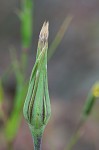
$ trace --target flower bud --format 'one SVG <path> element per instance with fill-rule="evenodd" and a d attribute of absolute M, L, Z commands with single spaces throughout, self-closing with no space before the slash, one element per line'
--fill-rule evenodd
<path fill-rule="evenodd" d="M 86 117 L 90 115 L 91 112 L 97 98 L 99 98 L 99 83 L 95 83 L 91 90 L 90 94 L 89 94 L 86 102 L 85 103 L 83 111 L 83 116 L 86 120 Z"/>
<path fill-rule="evenodd" d="M 38 44 L 37 55 L 35 64 L 32 71 L 30 79 L 29 84 L 28 90 L 26 98 L 24 105 L 23 111 L 25 119 L 26 119 L 29 124 L 30 128 L 32 128 L 33 133 L 34 132 L 38 130 L 38 131 L 44 129 L 44 128 L 48 121 L 50 117 L 51 113 L 50 101 L 48 88 L 47 73 L 47 58 L 48 40 L 48 22 L 44 22 L 43 26 L 40 33 Z"/>

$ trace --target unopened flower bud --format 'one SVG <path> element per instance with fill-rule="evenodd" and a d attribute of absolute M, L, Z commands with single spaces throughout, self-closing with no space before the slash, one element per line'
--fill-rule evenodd
<path fill-rule="evenodd" d="M 42 132 L 42 131 L 46 125 L 50 117 L 51 113 L 50 101 L 48 88 L 47 73 L 47 58 L 48 40 L 48 21 L 47 23 L 45 22 L 41 30 L 38 43 L 37 55 L 35 64 L 32 71 L 30 79 L 29 84 L 28 90 L 26 98 L 24 105 L 23 111 L 25 119 L 26 119 L 33 133 L 36 134 L 35 132 Z"/>
<path fill-rule="evenodd" d="M 83 116 L 86 120 L 86 117 L 90 115 L 91 112 L 97 98 L 99 98 L 99 83 L 95 83 L 91 90 L 91 91 L 88 96 L 87 101 L 86 100 L 85 105 L 83 111 Z"/>

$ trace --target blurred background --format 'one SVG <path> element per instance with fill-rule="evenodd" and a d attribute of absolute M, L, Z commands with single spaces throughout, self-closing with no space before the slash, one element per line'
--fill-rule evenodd
<path fill-rule="evenodd" d="M 42 1 L 34 0 L 33 15 L 33 33 L 31 45 L 28 51 L 28 65 L 26 71 L 26 78 L 28 81 L 33 65 L 34 65 L 37 47 L 38 38 L 40 30 L 44 21 L 47 20 L 49 21 L 49 48 L 65 19 L 70 15 L 73 15 L 72 19 L 67 28 L 61 41 L 57 47 L 54 54 L 51 57 L 48 63 L 48 70 L 49 88 L 52 110 L 52 114 L 51 119 L 44 133 L 42 149 L 45 150 L 63 150 L 67 145 L 71 137 L 74 132 L 77 125 L 82 108 L 87 96 L 90 89 L 95 82 L 99 80 L 99 1 L 97 0 L 44 0 Z M 20 20 L 17 13 L 21 8 L 20 1 L 18 0 L 1 0 L 0 3 L 0 79 L 3 78 L 4 101 L 3 108 L 7 115 L 10 116 L 13 108 L 14 99 L 16 88 L 16 81 L 14 73 L 9 71 L 9 66 L 11 63 L 10 49 L 14 48 L 16 50 L 18 59 L 20 59 L 21 51 Z M 73 148 L 75 150 L 99 150 L 99 124 L 98 107 L 99 105 L 97 100 L 97 103 L 94 107 L 93 112 L 83 127 L 83 134 L 80 138 L 77 143 Z M 31 135 L 26 122 L 22 117 L 21 124 L 17 132 L 17 134 L 13 142 L 13 150 L 22 150 L 33 149 Z M 7 150 L 7 143 L 4 136 L 1 130 L 0 139 L 0 150 Z M 1 128 L 5 125 L 1 118 L 0 123 Z"/>

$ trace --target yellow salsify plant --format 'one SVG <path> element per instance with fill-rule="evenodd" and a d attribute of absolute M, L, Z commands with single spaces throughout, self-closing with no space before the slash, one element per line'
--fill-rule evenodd
<path fill-rule="evenodd" d="M 31 36 L 32 31 L 32 29 L 30 34 L 30 28 L 28 34 L 23 32 L 28 32 L 28 28 L 32 26 L 31 25 L 32 21 L 30 21 L 31 14 L 31 10 L 28 13 L 29 6 L 28 8 L 27 3 L 25 3 L 22 8 L 22 12 L 19 13 L 19 15 L 21 23 L 21 30 L 22 38 L 24 34 L 25 34 L 24 40 L 23 38 L 22 41 L 22 50 L 21 61 L 18 61 L 16 56 L 15 49 L 12 49 L 11 53 L 11 57 L 12 63 L 9 69 L 2 77 L 4 77 L 4 78 L 1 79 L 5 79 L 5 77 L 9 77 L 8 76 L 8 73 L 10 73 L 13 71 L 15 74 L 17 84 L 16 91 L 14 99 L 14 106 L 11 115 L 8 119 L 5 124 L 4 129 L 5 136 L 8 142 L 8 144 L 11 143 L 13 143 L 13 141 L 17 133 L 20 123 L 22 116 L 22 109 L 24 101 L 24 98 L 26 94 L 28 82 L 25 81 L 25 73 L 27 65 L 28 53 L 27 48 L 29 48 L 29 44 L 30 44 L 29 40 Z M 49 55 L 48 60 L 50 59 L 55 52 L 61 41 L 72 20 L 73 17 L 70 15 L 68 15 L 63 22 L 57 34 L 56 35 L 54 40 L 51 45 L 49 49 Z M 25 16 L 29 15 L 30 13 L 30 18 L 26 17 L 26 20 L 24 20 L 25 18 Z M 24 23 L 27 22 L 28 22 L 28 26 Z M 22 2 L 26 2 L 27 0 L 24 1 L 22 0 Z M 31 2 L 31 0 L 30 0 L 30 4 Z M 31 7 L 29 8 L 31 9 Z M 61 32 L 61 36 L 60 34 Z M 27 41 L 25 40 L 27 39 Z M 33 5 L 32 6 L 33 8 Z M 25 29 L 26 27 L 26 30 Z M 25 42 L 26 41 L 26 44 Z M 39 45 L 38 46 L 39 48 Z"/>
<path fill-rule="evenodd" d="M 22 117 L 22 109 L 24 101 L 24 99 L 26 95 L 27 87 L 26 76 L 26 70 L 28 62 L 28 53 L 27 53 L 30 46 L 32 37 L 33 21 L 33 11 L 34 1 L 30 0 L 21 0 L 21 11 L 18 11 L 18 15 L 20 19 L 21 30 L 22 50 L 20 60 L 20 62 L 17 58 L 14 49 L 12 49 L 11 54 L 11 59 L 12 61 L 8 69 L 2 76 L 2 80 L 8 79 L 8 76 L 13 72 L 14 72 L 16 80 L 16 88 L 13 107 L 10 117 L 6 119 L 6 121 L 4 125 L 4 133 L 9 146 L 9 143 L 12 143 L 17 133 Z M 68 15 L 63 22 L 51 45 L 51 46 L 49 49 L 49 56 L 48 61 L 50 57 L 51 58 L 61 41 L 72 20 L 72 16 L 70 15 Z M 38 43 L 38 47 L 39 49 L 39 45 Z M 10 148 L 12 145 L 10 144 Z M 46 38 L 47 40 L 47 37 Z"/>
<path fill-rule="evenodd" d="M 44 23 L 39 36 L 38 46 L 37 50 L 36 61 L 33 68 L 30 79 L 28 89 L 27 95 L 25 101 L 23 110 L 24 116 L 27 121 L 34 141 L 34 149 L 36 150 L 40 150 L 41 148 L 41 143 L 42 135 L 47 124 L 49 120 L 51 114 L 51 110 L 49 94 L 48 88 L 47 73 L 47 59 L 48 41 L 49 30 L 48 32 L 49 23 L 48 22 L 44 22 Z"/>

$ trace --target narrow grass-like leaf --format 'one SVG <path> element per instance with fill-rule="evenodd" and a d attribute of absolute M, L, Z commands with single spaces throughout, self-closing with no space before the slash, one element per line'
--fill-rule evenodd
<path fill-rule="evenodd" d="M 62 40 L 62 38 L 63 38 L 65 33 L 69 26 L 73 18 L 73 16 L 72 15 L 68 15 L 64 21 L 63 22 L 60 28 L 53 41 L 51 44 L 50 48 L 49 46 L 48 55 L 48 60 L 51 58 L 57 49 L 57 48 Z"/>

